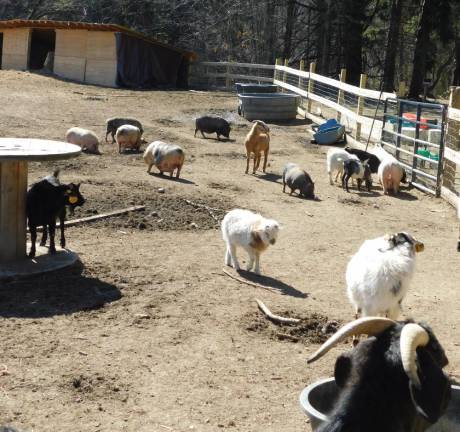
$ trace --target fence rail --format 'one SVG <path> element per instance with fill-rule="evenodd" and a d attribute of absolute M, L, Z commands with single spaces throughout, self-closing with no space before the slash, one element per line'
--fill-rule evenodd
<path fill-rule="evenodd" d="M 246 82 L 269 83 L 273 82 L 273 77 L 274 65 L 245 63 L 223 62 L 203 62 L 199 63 L 192 63 L 190 67 L 189 78 L 189 84 L 194 87 L 198 88 L 228 90 L 234 90 L 234 86 L 236 82 Z"/>
<path fill-rule="evenodd" d="M 373 141 L 379 141 L 383 125 L 383 107 L 385 99 L 397 97 L 394 93 L 384 92 L 365 88 L 366 76 L 361 77 L 362 87 L 353 86 L 344 82 L 346 73 L 343 69 L 341 74 L 342 80 L 337 80 L 314 73 L 315 65 L 310 65 L 310 71 L 303 71 L 303 63 L 298 70 L 276 62 L 274 74 L 274 83 L 282 88 L 302 96 L 301 114 L 314 117 L 315 113 L 322 117 L 337 117 L 346 127 L 348 132 L 357 140 L 366 139 L 370 136 Z"/>
<path fill-rule="evenodd" d="M 396 94 L 366 88 L 367 77 L 361 74 L 360 87 L 346 83 L 346 71 L 342 69 L 339 80 L 317 74 L 315 62 L 310 64 L 309 70 L 305 70 L 303 61 L 298 69 L 289 67 L 287 61 L 282 62 L 278 59 L 275 65 L 228 62 L 204 62 L 191 64 L 189 78 L 190 85 L 197 88 L 228 90 L 234 90 L 236 82 L 274 83 L 284 91 L 292 92 L 301 96 L 300 115 L 307 117 L 318 123 L 322 123 L 328 118 L 336 118 L 346 126 L 348 134 L 358 142 L 364 142 L 368 140 L 385 145 L 399 155 L 402 163 L 419 181 L 420 188 L 433 193 L 433 185 L 428 183 L 437 180 L 436 194 L 439 194 L 440 173 L 442 173 L 441 195 L 457 208 L 460 219 L 460 87 L 455 89 L 446 114 L 446 125 L 434 139 L 424 136 L 424 128 L 417 124 L 417 119 L 413 124 L 415 133 L 399 126 L 397 130 L 391 129 L 384 130 L 387 118 L 384 118 L 385 101 L 396 98 Z M 439 160 L 434 160 L 417 150 L 432 148 L 439 156 Z M 401 113 L 393 115 L 399 125 Z M 399 94 L 404 92 L 405 84 L 401 82 Z M 443 154 L 440 146 L 445 143 Z"/>

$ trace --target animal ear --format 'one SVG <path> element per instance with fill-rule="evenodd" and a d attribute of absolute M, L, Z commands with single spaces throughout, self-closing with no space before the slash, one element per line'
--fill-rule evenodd
<path fill-rule="evenodd" d="M 340 388 L 343 388 L 350 376 L 352 368 L 352 361 L 350 353 L 344 353 L 339 356 L 336 361 L 334 371 L 334 375 L 336 383 Z"/>
<path fill-rule="evenodd" d="M 424 349 L 419 348 L 417 351 L 417 358 L 418 374 L 421 384 L 419 388 L 411 382 L 409 382 L 409 387 L 412 400 L 418 413 L 431 423 L 435 423 L 444 412 L 450 400 L 451 392 L 451 386 L 448 378 L 429 353 Z"/>

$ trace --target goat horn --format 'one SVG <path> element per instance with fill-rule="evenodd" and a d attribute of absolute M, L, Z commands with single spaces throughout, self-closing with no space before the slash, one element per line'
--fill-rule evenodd
<path fill-rule="evenodd" d="M 339 330 L 324 343 L 307 361 L 307 363 L 312 363 L 320 358 L 336 345 L 352 335 L 357 336 L 357 335 L 366 334 L 370 336 L 379 334 L 388 328 L 396 324 L 396 322 L 390 319 L 381 317 L 362 317 L 347 324 Z"/>
<path fill-rule="evenodd" d="M 420 380 L 417 372 L 416 355 L 416 349 L 420 346 L 426 346 L 429 341 L 429 336 L 425 329 L 419 325 L 414 323 L 409 323 L 404 326 L 401 332 L 400 341 L 401 358 L 404 370 L 412 383 L 418 388 L 420 388 Z"/>

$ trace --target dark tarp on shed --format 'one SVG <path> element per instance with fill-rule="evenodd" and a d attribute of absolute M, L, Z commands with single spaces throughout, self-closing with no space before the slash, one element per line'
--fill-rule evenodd
<path fill-rule="evenodd" d="M 116 84 L 121 87 L 140 88 L 148 88 L 166 86 L 185 86 L 183 70 L 186 66 L 187 61 L 183 54 L 174 50 L 169 49 L 123 33 L 115 33 L 116 39 L 117 65 L 117 71 Z"/>

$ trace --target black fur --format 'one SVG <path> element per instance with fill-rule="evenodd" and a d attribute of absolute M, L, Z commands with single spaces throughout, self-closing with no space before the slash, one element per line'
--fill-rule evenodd
<path fill-rule="evenodd" d="M 43 235 L 41 243 L 42 247 L 46 244 L 48 228 L 50 239 L 50 253 L 55 253 L 55 237 L 56 219 L 59 218 L 60 222 L 61 236 L 60 243 L 61 247 L 65 248 L 64 224 L 66 213 L 66 205 L 73 209 L 74 207 L 83 205 L 85 201 L 79 190 L 81 184 L 54 185 L 45 179 L 32 185 L 27 194 L 26 203 L 26 211 L 31 237 L 31 249 L 29 253 L 29 257 L 35 257 L 36 249 L 37 226 L 43 226 Z M 68 201 L 75 197 L 75 202 Z"/>
<path fill-rule="evenodd" d="M 419 323 L 431 337 L 427 346 L 417 348 L 417 360 L 421 382 L 421 389 L 414 389 L 403 369 L 400 352 L 400 337 L 403 326 L 410 321 L 400 322 L 375 337 L 371 337 L 361 342 L 352 350 L 338 357 L 335 367 L 335 380 L 340 389 L 339 396 L 332 413 L 328 414 L 330 420 L 319 427 L 318 432 L 422 432 L 442 415 L 450 400 L 450 381 L 441 369 L 449 363 L 444 351 L 429 326 Z"/>
<path fill-rule="evenodd" d="M 204 116 L 196 119 L 196 127 L 194 136 L 196 136 L 197 131 L 200 131 L 203 137 L 206 138 L 204 133 L 217 133 L 217 139 L 219 140 L 221 135 L 229 139 L 230 131 L 231 131 L 230 124 L 224 119 L 220 117 Z"/>
<path fill-rule="evenodd" d="M 291 195 L 294 191 L 299 190 L 299 195 L 305 197 L 303 198 L 315 199 L 314 188 L 314 183 L 311 178 L 309 174 L 304 170 L 300 169 L 296 164 L 289 163 L 285 165 L 282 178 L 283 182 L 283 194 L 285 191 L 286 184 L 291 190 Z"/>
<path fill-rule="evenodd" d="M 342 178 L 342 187 L 349 193 L 348 183 L 349 179 L 354 175 L 358 175 L 360 172 L 360 166 L 362 165 L 364 169 L 364 174 L 362 178 L 357 178 L 358 190 L 361 190 L 361 186 L 363 179 L 364 179 L 368 192 L 371 192 L 372 182 L 371 173 L 370 168 L 367 162 L 360 162 L 354 159 L 349 159 L 343 162 L 344 168 Z"/>
<path fill-rule="evenodd" d="M 107 125 L 106 134 L 106 143 L 107 141 L 107 137 L 110 132 L 112 139 L 112 144 L 115 143 L 115 137 L 117 129 L 121 126 L 127 124 L 138 127 L 140 131 L 142 136 L 143 132 L 143 128 L 141 123 L 138 120 L 129 118 L 111 118 L 106 121 L 106 127 Z"/>
<path fill-rule="evenodd" d="M 359 159 L 363 162 L 367 160 L 369 164 L 371 171 L 371 173 L 377 173 L 378 171 L 379 166 L 381 162 L 379 158 L 375 155 L 371 153 L 359 149 L 355 149 L 350 147 L 345 147 L 345 149 L 348 153 L 356 155 Z"/>

